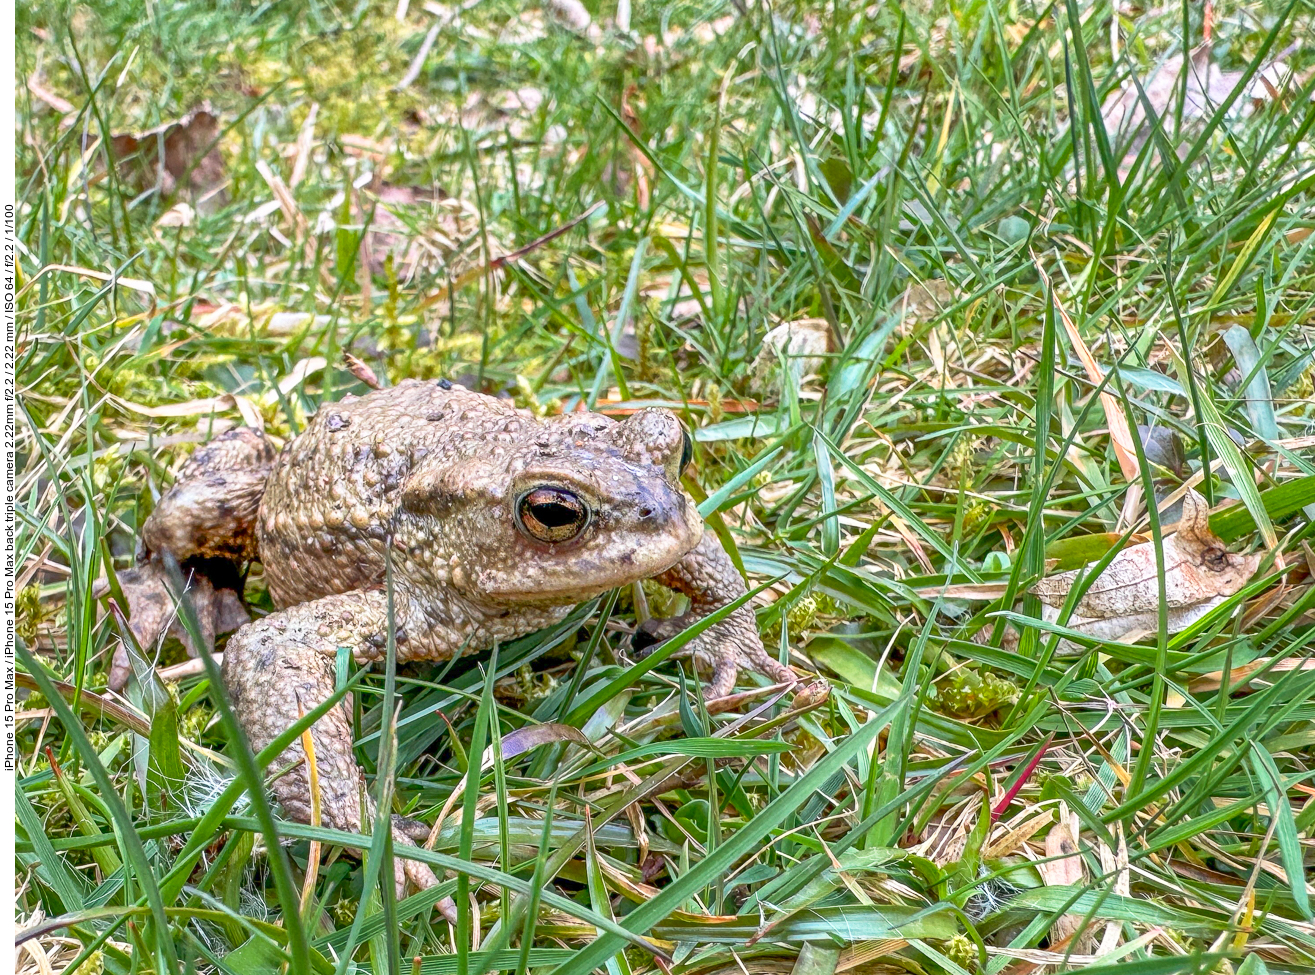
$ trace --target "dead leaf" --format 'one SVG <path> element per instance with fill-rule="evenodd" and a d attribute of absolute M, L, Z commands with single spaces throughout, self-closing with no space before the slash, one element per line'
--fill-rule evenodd
<path fill-rule="evenodd" d="M 348 352 L 344 352 L 343 357 L 348 370 L 356 379 L 372 389 L 379 389 L 381 385 L 377 376 L 369 365 L 356 356 Z"/>
<path fill-rule="evenodd" d="M 127 288 L 138 292 L 150 298 L 153 304 L 157 297 L 153 283 L 139 279 L 112 274 L 78 266 L 59 264 L 49 264 L 42 267 L 39 272 L 28 279 L 18 293 L 20 296 L 25 293 L 45 274 L 59 272 L 70 273 Z"/>
<path fill-rule="evenodd" d="M 196 211 L 189 204 L 180 202 L 176 204 L 158 219 L 154 225 L 158 228 L 170 227 L 174 228 L 190 226 L 195 222 Z"/>
<path fill-rule="evenodd" d="M 600 36 L 586 7 L 578 0 L 542 0 L 542 8 L 561 26 L 594 39 Z"/>
<path fill-rule="evenodd" d="M 1077 841 L 1078 829 L 1077 817 L 1061 805 L 1060 822 L 1053 827 L 1046 836 L 1045 845 L 1046 860 L 1037 862 L 1036 866 L 1047 886 L 1071 887 L 1081 885 L 1084 880 L 1083 864 Z M 1066 944 L 1082 927 L 1084 918 L 1080 915 L 1064 914 L 1051 925 L 1050 938 L 1052 946 L 1063 944 L 1078 954 L 1088 954 L 1091 948 L 1092 932 L 1083 932 L 1078 945 Z"/>
<path fill-rule="evenodd" d="M 211 212 L 228 202 L 222 188 L 227 179 L 225 165 L 218 147 L 220 129 L 218 117 L 206 102 L 183 118 L 140 134 L 122 134 L 111 137 L 111 146 L 116 172 L 143 192 L 154 187 L 166 196 L 185 191 L 201 213 Z"/>
<path fill-rule="evenodd" d="M 994 859 L 1014 853 L 1019 849 L 1036 833 L 1054 821 L 1054 814 L 1049 808 L 1034 815 L 1023 813 L 1027 818 L 1019 825 L 1007 829 L 1003 835 L 991 841 L 983 852 L 983 858 Z"/>
<path fill-rule="evenodd" d="M 295 243 L 300 243 L 304 251 L 308 263 L 314 263 L 315 247 L 309 235 L 309 225 L 307 219 L 298 206 L 291 189 L 263 158 L 256 161 L 255 168 L 272 192 L 274 199 L 294 233 Z"/>
<path fill-rule="evenodd" d="M 199 649 L 182 623 L 167 583 L 164 565 L 156 559 L 118 574 L 118 580 L 128 603 L 128 625 L 139 646 L 149 653 L 167 634 L 176 637 L 185 647 L 190 657 L 198 657 Z M 188 580 L 188 590 L 206 649 L 212 651 L 215 637 L 235 629 L 250 619 L 240 593 L 241 579 L 236 573 L 210 573 L 211 566 L 199 564 L 184 567 L 184 575 Z M 109 686 L 116 691 L 122 690 L 131 674 L 131 666 L 126 646 L 120 644 L 114 654 L 109 677 Z"/>
<path fill-rule="evenodd" d="M 1189 490 L 1183 498 L 1183 516 L 1174 534 L 1163 540 L 1165 603 L 1170 634 L 1186 628 L 1243 587 L 1259 565 L 1261 554 L 1243 555 L 1231 554 L 1210 530 L 1207 505 L 1201 496 Z M 1077 603 L 1067 627 L 1103 639 L 1116 639 L 1138 630 L 1155 630 L 1158 624 L 1160 567 L 1156 563 L 1154 543 L 1148 542 L 1129 547 L 1116 556 Z M 1031 590 L 1044 602 L 1043 618 L 1055 622 L 1068 594 L 1082 569 L 1052 575 L 1038 582 Z"/>
<path fill-rule="evenodd" d="M 88 688 L 76 686 L 53 678 L 50 682 L 59 695 L 70 703 L 77 702 L 80 710 L 99 714 L 103 718 L 115 721 L 145 736 L 149 736 L 150 724 L 145 715 L 107 696 L 100 695 Z M 35 680 L 29 675 L 19 671 L 12 676 L 16 687 L 34 691 L 39 689 Z M 25 711 L 19 711 L 17 717 L 21 719 Z"/>
<path fill-rule="evenodd" d="M 1245 665 L 1232 669 L 1228 675 L 1228 684 L 1230 691 L 1236 693 L 1250 684 L 1253 676 L 1263 670 L 1268 675 L 1298 671 L 1315 670 L 1315 658 L 1289 658 L 1276 661 L 1270 657 L 1261 657 Z M 1189 683 L 1189 690 L 1193 693 L 1206 693 L 1219 690 L 1224 676 L 1222 670 L 1200 675 Z"/>
<path fill-rule="evenodd" d="M 127 603 L 128 626 L 136 643 L 149 655 L 166 635 L 175 635 L 194 658 L 202 647 L 211 652 L 216 636 L 239 626 L 249 618 L 243 600 L 243 564 L 255 557 L 255 522 L 259 501 L 276 454 L 275 445 L 257 431 L 241 427 L 200 447 L 181 465 L 171 489 L 163 495 L 141 529 L 137 567 L 116 576 Z M 180 559 L 181 578 L 199 626 L 194 635 L 182 625 L 171 580 L 172 558 Z M 110 674 L 111 688 L 122 689 L 132 671 L 127 646 L 120 646 L 115 654 Z M 298 367 L 323 368 L 323 358 L 299 361 Z"/>
<path fill-rule="evenodd" d="M 1181 477 L 1187 469 L 1181 437 L 1171 428 L 1163 426 L 1149 426 L 1145 424 L 1137 424 L 1136 429 L 1137 434 L 1142 443 L 1144 455 L 1150 464 L 1163 468 Z"/>
<path fill-rule="evenodd" d="M 319 111 L 319 103 L 312 103 L 300 130 L 295 146 L 296 151 L 288 184 L 291 189 L 295 189 L 305 176 L 310 162 L 311 153 L 314 146 L 314 130 Z"/>
<path fill-rule="evenodd" d="M 328 360 L 321 356 L 315 356 L 297 361 L 285 377 L 277 383 L 279 391 L 283 396 L 287 396 L 307 379 L 325 368 Z"/>
<path fill-rule="evenodd" d="M 764 335 L 761 348 L 751 367 L 749 386 L 756 391 L 781 390 L 787 380 L 796 390 L 803 385 L 808 377 L 816 375 L 832 345 L 831 331 L 826 319 L 807 318 L 778 325 Z"/>
<path fill-rule="evenodd" d="M 513 731 L 502 737 L 500 744 L 502 759 L 509 760 L 520 755 L 539 745 L 557 742 L 569 742 L 591 750 L 594 745 L 576 728 L 558 723 L 546 722 L 538 725 L 530 725 Z M 489 747 L 489 757 L 491 761 L 493 745 Z"/>
<path fill-rule="evenodd" d="M 1193 50 L 1187 62 L 1187 78 L 1184 86 L 1184 57 L 1180 54 L 1169 57 L 1141 81 L 1140 88 L 1131 78 L 1107 98 L 1102 110 L 1105 126 L 1124 154 L 1121 168 L 1125 171 L 1150 136 L 1151 128 L 1146 109 L 1147 103 L 1162 122 L 1173 117 L 1179 92 L 1185 93 L 1181 117 L 1188 123 L 1208 118 L 1224 103 L 1244 74 L 1243 70 L 1225 71 L 1212 61 L 1212 43 L 1206 42 Z M 1277 100 L 1290 86 L 1293 72 L 1277 58 L 1257 72 L 1250 84 L 1231 110 L 1243 113 L 1253 110 L 1269 100 Z"/>

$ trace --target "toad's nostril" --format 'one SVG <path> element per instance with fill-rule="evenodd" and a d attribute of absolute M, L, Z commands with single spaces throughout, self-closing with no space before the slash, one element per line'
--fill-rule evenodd
<path fill-rule="evenodd" d="M 638 511 L 638 515 L 641 520 L 646 520 L 651 518 L 655 511 L 650 507 L 643 507 Z"/>

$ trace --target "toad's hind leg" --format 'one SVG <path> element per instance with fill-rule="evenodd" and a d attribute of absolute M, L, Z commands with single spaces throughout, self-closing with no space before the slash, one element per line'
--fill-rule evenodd
<path fill-rule="evenodd" d="M 168 631 L 179 638 L 194 657 L 198 649 L 177 618 L 168 581 L 166 556 L 178 562 L 192 602 L 201 640 L 209 646 L 215 636 L 235 628 L 248 619 L 241 597 L 241 566 L 256 557 L 255 523 L 265 484 L 277 452 L 260 432 L 240 427 L 199 448 L 180 468 L 174 484 L 162 497 L 142 527 L 138 566 L 117 576 L 128 603 L 129 625 L 138 644 L 148 650 Z M 110 685 L 121 690 L 131 672 L 126 650 L 120 649 L 111 668 Z"/>
<path fill-rule="evenodd" d="M 227 643 L 223 661 L 223 680 L 238 719 L 254 751 L 258 753 L 306 713 L 316 708 L 334 693 L 337 649 L 346 646 L 359 662 L 382 657 L 387 623 L 386 596 L 378 591 L 355 591 L 294 606 L 244 625 Z M 362 815 L 372 820 L 375 807 L 354 756 L 350 697 L 321 717 L 310 729 L 317 775 L 320 821 L 325 827 L 361 833 Z M 305 751 L 299 739 L 273 761 L 272 772 L 293 766 L 273 781 L 272 790 L 289 818 L 302 823 L 312 822 L 313 792 Z M 394 862 L 399 895 L 406 879 L 422 890 L 438 882 L 426 864 L 400 859 Z M 394 816 L 394 841 L 411 846 L 423 826 Z"/>
<path fill-rule="evenodd" d="M 182 465 L 172 487 L 164 494 L 142 527 L 143 560 L 168 552 L 181 563 L 191 559 L 227 559 L 238 563 L 256 558 L 255 523 L 266 482 L 276 456 L 275 448 L 261 433 L 248 427 L 231 430 L 200 448 Z"/>

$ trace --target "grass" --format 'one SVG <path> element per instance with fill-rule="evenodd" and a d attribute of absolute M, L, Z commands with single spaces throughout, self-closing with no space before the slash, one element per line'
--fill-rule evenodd
<path fill-rule="evenodd" d="M 506 0 L 396 12 L 392 5 L 28 0 L 18 8 L 20 228 L 20 684 L 17 886 L 27 972 L 558 972 L 830 975 L 851 970 L 1019 975 L 1056 966 L 1155 972 L 1315 971 L 1309 883 L 1315 838 L 1315 538 L 1315 235 L 1315 53 L 1310 0 L 1207 4 L 1215 65 L 1229 80 L 1198 110 L 1178 82 L 1157 93 L 1152 69 L 1204 36 L 1203 8 L 959 0 L 920 5 L 660 3 L 594 7 L 597 43 Z M 350 349 L 386 380 L 444 375 L 539 411 L 665 402 L 696 432 L 691 491 L 752 582 L 764 640 L 828 683 L 823 702 L 756 694 L 732 712 L 710 711 L 677 660 L 625 657 L 630 591 L 584 606 L 558 628 L 453 664 L 351 673 L 362 760 L 383 806 L 443 825 L 433 850 L 406 852 L 446 873 L 440 888 L 395 900 L 387 830 L 361 836 L 281 821 L 258 784 L 282 746 L 245 754 L 208 669 L 175 682 L 135 681 L 123 699 L 105 691 L 110 656 L 124 634 L 98 584 L 131 565 L 137 527 L 190 449 L 241 421 L 290 437 L 319 403 L 362 388 L 341 360 Z M 1052 568 L 1102 567 L 1133 531 L 1160 540 L 1177 515 L 1144 504 L 1187 483 L 1210 499 L 1214 528 L 1238 552 L 1264 552 L 1253 581 L 1186 630 L 1119 641 L 1062 642 L 1027 587 Z M 208 100 L 217 118 L 223 197 L 203 203 L 111 158 L 112 136 L 169 124 Z M 778 322 L 802 322 L 829 342 L 814 370 L 776 361 L 763 339 Z M 1100 106 L 1122 84 L 1162 123 L 1138 145 L 1106 127 Z M 1115 445 L 1119 419 L 1158 431 Z M 338 854 L 306 877 L 312 841 Z M 451 927 L 432 906 L 455 893 L 460 921 Z M 1279 54 L 1292 77 L 1257 80 Z M 247 596 L 270 609 L 257 568 Z"/>

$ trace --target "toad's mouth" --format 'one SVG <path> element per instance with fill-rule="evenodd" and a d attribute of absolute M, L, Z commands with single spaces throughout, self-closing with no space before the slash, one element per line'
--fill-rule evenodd
<path fill-rule="evenodd" d="M 601 548 L 560 546 L 565 551 L 540 553 L 538 558 L 528 558 L 512 570 L 490 568 L 479 571 L 475 576 L 480 594 L 501 603 L 558 605 L 582 602 L 617 588 L 659 575 L 671 568 L 696 547 L 702 535 L 703 523 L 695 522 L 688 531 L 659 539 L 642 539 L 634 546 L 612 545 Z"/>

